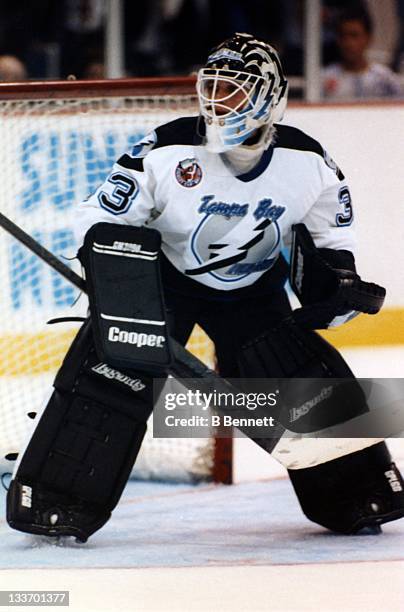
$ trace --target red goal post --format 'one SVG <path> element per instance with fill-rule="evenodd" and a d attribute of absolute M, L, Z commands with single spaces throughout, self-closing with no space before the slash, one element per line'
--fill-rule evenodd
<path fill-rule="evenodd" d="M 183 77 L 165 77 L 133 78 L 89 80 L 39 81 L 30 81 L 18 83 L 10 83 L 4 82 L 0 83 L 0 100 L 40 100 L 85 98 L 124 97 L 130 98 L 135 97 L 159 97 L 161 101 L 164 97 L 177 98 L 183 95 L 189 98 L 193 107 L 197 110 L 197 102 L 195 86 L 196 78 L 191 76 Z"/>
<path fill-rule="evenodd" d="M 194 77 L 173 78 L 121 79 L 94 81 L 68 81 L 28 82 L 16 84 L 0 83 L 0 136 L 2 144 L 0 152 L 0 211 L 60 258 L 74 255 L 77 247 L 71 228 L 75 204 L 95 190 L 119 156 L 139 139 L 158 125 L 184 115 L 198 114 Z M 76 303 L 77 291 L 11 237 L 2 232 L 0 244 L 0 267 L 2 274 L 0 297 L 0 458 L 7 452 L 18 450 L 29 426 L 25 413 L 38 410 L 56 371 L 77 329 L 77 325 L 63 324 L 49 328 L 45 322 L 52 317 L 81 315 L 87 309 L 83 297 Z M 153 439 L 150 433 L 135 467 L 139 476 L 162 479 L 231 481 L 231 441 L 216 439 Z M 213 347 L 201 330 L 195 329 L 188 348 L 209 365 L 213 365 Z M 78 271 L 77 261 L 70 264 Z"/>

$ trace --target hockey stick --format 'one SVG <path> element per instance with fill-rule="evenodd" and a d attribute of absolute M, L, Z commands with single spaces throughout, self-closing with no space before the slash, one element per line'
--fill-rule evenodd
<path fill-rule="evenodd" d="M 70 268 L 43 246 L 12 221 L 0 212 L 0 226 L 16 239 L 23 244 L 43 261 L 57 272 L 82 292 L 87 293 L 85 280 Z M 172 368 L 176 374 L 184 378 L 204 378 L 224 380 L 219 377 L 214 371 L 209 369 L 205 364 L 195 357 L 174 339 L 170 337 L 176 362 Z M 226 386 L 231 385 L 226 380 Z"/>
<path fill-rule="evenodd" d="M 4 229 L 46 263 L 79 289 L 85 292 L 85 281 L 77 274 L 55 256 L 48 250 L 37 242 L 28 234 L 3 214 L 0 211 L 0 226 Z"/>
<path fill-rule="evenodd" d="M 273 437 L 263 439 L 253 438 L 253 441 L 274 457 L 286 467 L 303 468 L 327 461 L 370 446 L 384 439 L 380 437 L 376 438 L 339 440 L 337 445 L 330 445 L 330 440 L 327 435 L 320 437 L 325 430 L 311 433 L 313 437 L 296 436 L 278 423 L 273 431 Z M 211 390 L 213 386 L 218 393 L 228 393 L 239 394 L 240 390 L 235 387 L 228 381 L 209 368 L 171 337 L 170 339 L 174 356 L 174 362 L 169 371 L 179 378 L 192 378 L 197 379 Z M 0 226 L 30 250 L 48 265 L 63 276 L 68 281 L 81 291 L 86 292 L 85 280 L 77 274 L 2 213 L 0 213 Z M 332 428 L 335 438 L 346 436 L 346 422 Z M 397 433 L 403 429 L 388 432 L 384 437 Z M 228 414 L 219 407 L 216 408 L 222 413 Z M 366 426 L 366 415 L 362 415 L 359 420 L 365 419 Z M 293 444 L 293 453 L 291 448 Z"/>
<path fill-rule="evenodd" d="M 81 276 L 76 273 L 48 250 L 2 213 L 0 211 L 0 226 L 16 239 L 23 244 L 43 261 L 57 272 L 82 292 L 87 293 L 85 280 Z M 235 390 L 230 384 L 209 368 L 193 355 L 173 338 L 170 338 L 175 358 L 175 362 L 172 369 L 179 376 L 183 378 L 205 378 L 211 380 L 225 382 L 226 388 L 230 387 Z"/>

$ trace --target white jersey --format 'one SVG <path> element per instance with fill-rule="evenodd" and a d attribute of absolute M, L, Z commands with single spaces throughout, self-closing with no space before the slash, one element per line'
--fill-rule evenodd
<path fill-rule="evenodd" d="M 317 142 L 296 128 L 278 125 L 274 142 L 263 154 L 258 164 L 244 175 L 235 176 L 221 155 L 208 153 L 197 133 L 198 117 L 186 117 L 159 127 L 118 160 L 104 183 L 85 201 L 78 206 L 76 230 L 80 244 L 90 226 L 100 221 L 136 225 L 146 225 L 160 231 L 162 236 L 162 250 L 173 266 L 184 275 L 208 287 L 226 291 L 250 286 L 275 264 L 285 243 L 290 243 L 292 225 L 301 222 L 306 224 L 317 246 L 354 251 L 353 218 L 350 194 L 341 171 Z"/>
<path fill-rule="evenodd" d="M 353 72 L 345 70 L 341 64 L 333 64 L 324 68 L 322 73 L 323 91 L 325 97 L 334 100 L 347 100 L 394 97 L 402 97 L 403 93 L 398 76 L 386 66 L 376 63 L 370 63 L 364 72 Z"/>

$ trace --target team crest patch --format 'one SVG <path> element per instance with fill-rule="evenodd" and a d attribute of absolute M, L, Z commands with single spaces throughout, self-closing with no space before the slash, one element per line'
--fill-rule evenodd
<path fill-rule="evenodd" d="M 175 173 L 176 178 L 179 184 L 183 186 L 188 188 L 193 187 L 199 184 L 202 178 L 202 171 L 199 165 L 194 158 L 188 158 L 179 162 L 176 168 Z"/>

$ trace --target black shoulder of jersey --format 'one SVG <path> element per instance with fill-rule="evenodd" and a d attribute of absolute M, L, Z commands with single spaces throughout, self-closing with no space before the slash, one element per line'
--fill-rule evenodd
<path fill-rule="evenodd" d="M 274 144 L 274 148 L 285 148 L 297 150 L 313 152 L 321 156 L 328 167 L 335 172 L 340 181 L 345 178 L 342 172 L 332 159 L 328 155 L 319 142 L 302 131 L 292 126 L 276 124 L 276 134 Z"/>
<path fill-rule="evenodd" d="M 201 144 L 203 134 L 205 129 L 203 121 L 200 117 L 196 116 L 178 118 L 168 123 L 161 125 L 155 129 L 156 137 L 156 142 L 150 150 L 155 150 L 163 147 L 175 145 L 196 145 Z M 143 171 L 143 157 L 132 157 L 125 153 L 118 161 L 118 164 L 128 169 Z"/>
<path fill-rule="evenodd" d="M 324 153 L 323 149 L 319 142 L 299 129 L 291 126 L 276 124 L 276 135 L 274 145 L 275 148 L 287 148 L 291 149 L 315 152 L 316 153 L 323 157 Z"/>
<path fill-rule="evenodd" d="M 156 128 L 157 142 L 153 149 L 161 148 L 161 147 L 173 145 L 194 145 L 201 144 L 204 131 L 204 126 L 203 119 L 198 116 L 191 116 L 189 117 L 183 117 L 162 125 Z"/>

